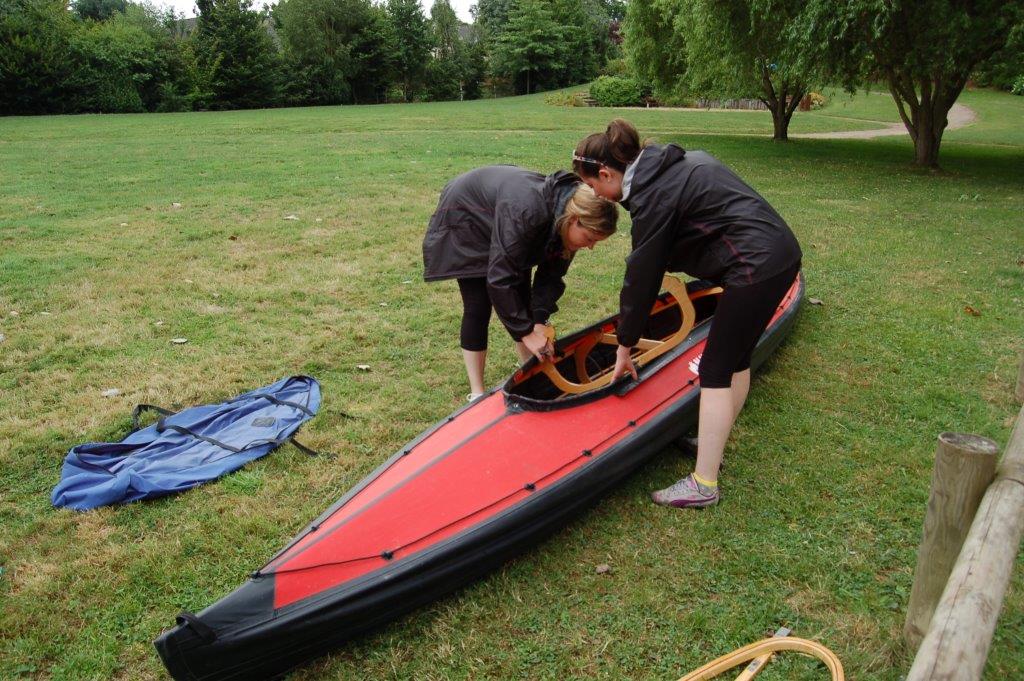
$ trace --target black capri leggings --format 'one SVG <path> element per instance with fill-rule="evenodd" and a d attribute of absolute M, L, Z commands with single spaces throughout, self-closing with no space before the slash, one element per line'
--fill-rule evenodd
<path fill-rule="evenodd" d="M 761 282 L 747 286 L 726 288 L 718 302 L 698 371 L 702 388 L 725 388 L 731 386 L 732 375 L 750 368 L 752 353 L 757 343 L 800 269 L 799 262 L 787 270 Z"/>
<path fill-rule="evenodd" d="M 483 351 L 487 349 L 488 343 L 488 328 L 493 307 L 487 291 L 486 277 L 477 278 L 458 278 L 458 283 L 463 302 L 463 314 L 460 332 L 460 342 L 463 349 L 470 351 Z M 516 289 L 529 308 L 531 288 L 530 282 L 526 281 Z"/>

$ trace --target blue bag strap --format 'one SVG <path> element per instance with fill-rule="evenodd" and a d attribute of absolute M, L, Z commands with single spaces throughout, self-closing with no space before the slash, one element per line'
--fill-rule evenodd
<path fill-rule="evenodd" d="M 148 404 L 137 404 L 134 408 L 131 415 L 132 421 L 132 432 L 136 432 L 140 429 L 139 418 L 144 411 L 155 411 L 166 416 L 172 415 L 176 412 L 154 405 Z"/>
<path fill-rule="evenodd" d="M 294 438 L 294 434 L 283 438 L 262 440 L 240 448 L 198 433 L 186 427 L 166 423 L 162 418 L 156 425 L 156 431 L 160 433 L 166 430 L 171 430 L 209 443 L 234 453 L 239 453 L 251 446 L 269 444 L 275 447 L 289 441 L 305 454 L 312 456 L 318 456 L 318 452 L 300 443 Z"/>
<path fill-rule="evenodd" d="M 315 416 L 315 412 L 311 411 L 307 406 L 294 402 L 281 399 L 269 394 L 261 393 L 252 397 L 258 397 L 266 399 L 272 403 L 297 409 L 305 413 L 311 417 Z"/>

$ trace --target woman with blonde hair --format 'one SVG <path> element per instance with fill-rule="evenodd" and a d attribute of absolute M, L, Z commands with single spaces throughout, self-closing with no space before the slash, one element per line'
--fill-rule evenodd
<path fill-rule="evenodd" d="M 554 350 L 544 332 L 550 316 L 558 310 L 557 301 L 566 289 L 563 279 L 577 250 L 592 247 L 615 232 L 618 212 L 615 204 L 599 197 L 573 174 L 561 170 L 549 176 L 512 166 L 486 166 L 461 175 L 445 185 L 423 241 L 424 280 L 457 279 L 464 306 L 460 339 L 471 391 L 467 399 L 474 400 L 485 392 L 484 379 L 489 323 L 492 307 L 514 341 L 522 362 L 535 355 L 539 360 Z"/>

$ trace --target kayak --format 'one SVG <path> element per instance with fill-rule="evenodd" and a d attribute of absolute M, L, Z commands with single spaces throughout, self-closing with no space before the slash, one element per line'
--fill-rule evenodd
<path fill-rule="evenodd" d="M 196 614 L 181 613 L 175 626 L 157 637 L 155 645 L 169 673 L 178 680 L 247 679 L 273 678 L 409 611 L 469 583 L 532 546 L 582 512 L 668 444 L 681 437 L 696 424 L 699 393 L 699 361 L 721 289 L 702 281 L 683 284 L 668 276 L 634 356 L 640 379 L 611 380 L 616 348 L 614 315 L 556 341 L 552 360 L 527 362 L 500 386 L 441 420 L 402 448 L 320 515 L 235 591 Z M 751 367 L 759 366 L 789 334 L 804 295 L 803 276 L 798 275 L 755 348 Z"/>

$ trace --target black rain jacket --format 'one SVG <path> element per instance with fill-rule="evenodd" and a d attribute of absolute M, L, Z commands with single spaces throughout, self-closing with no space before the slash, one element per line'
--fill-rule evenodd
<path fill-rule="evenodd" d="M 651 145 L 643 149 L 634 171 L 628 197 L 621 203 L 631 215 L 632 251 L 626 260 L 626 270 L 620 296 L 620 317 L 617 333 L 620 344 L 633 347 L 640 338 L 657 295 L 665 272 L 681 272 L 728 287 L 748 286 L 769 278 L 796 264 L 801 258 L 800 247 L 790 228 L 768 202 L 717 159 L 703 151 L 685 151 L 676 144 Z"/>
<path fill-rule="evenodd" d="M 554 224 L 579 182 L 577 175 L 563 171 L 547 176 L 513 166 L 487 166 L 470 171 L 450 181 L 443 190 L 423 241 L 424 279 L 430 281 L 454 278 L 486 277 L 489 297 L 499 318 L 516 341 L 532 332 L 534 323 L 544 323 L 558 310 L 556 302 L 566 290 L 563 280 L 571 261 L 562 257 L 564 247 Z M 530 270 L 536 266 L 529 305 L 515 288 L 530 281 Z"/>

